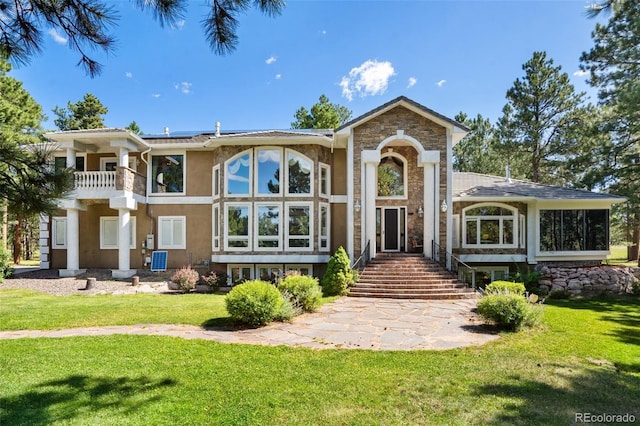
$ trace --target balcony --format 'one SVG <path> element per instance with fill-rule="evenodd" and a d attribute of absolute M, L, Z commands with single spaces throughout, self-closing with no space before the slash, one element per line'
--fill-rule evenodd
<path fill-rule="evenodd" d="M 115 197 L 120 197 L 128 193 L 132 193 L 134 198 L 143 201 L 146 194 L 146 177 L 126 167 L 117 166 L 115 171 L 100 171 L 74 172 L 74 190 L 71 194 L 71 198 L 88 200 L 109 199 Z"/>

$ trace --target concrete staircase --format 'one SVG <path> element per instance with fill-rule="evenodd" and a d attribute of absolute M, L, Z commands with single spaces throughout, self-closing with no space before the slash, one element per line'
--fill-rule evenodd
<path fill-rule="evenodd" d="M 435 262 L 425 258 L 421 254 L 395 253 L 379 253 L 365 268 L 356 284 L 350 288 L 349 297 L 369 297 L 407 299 L 428 299 L 433 300 L 474 298 L 478 295 L 464 283 L 459 281 L 454 275 Z"/>

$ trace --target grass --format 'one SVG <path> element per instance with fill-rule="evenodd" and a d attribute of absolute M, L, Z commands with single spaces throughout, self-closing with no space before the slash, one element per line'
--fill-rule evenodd
<path fill-rule="evenodd" d="M 546 306 L 541 328 L 509 335 L 484 346 L 444 351 L 382 352 L 358 350 L 312 350 L 299 348 L 220 344 L 215 342 L 152 336 L 119 336 L 0 340 L 0 424 L 222 424 L 466 424 L 573 424 L 576 412 L 632 414 L 639 420 L 640 416 L 640 299 L 557 300 Z M 56 302 L 54 309 L 64 309 L 61 300 L 74 299 L 66 308 L 78 318 L 106 309 L 107 299 L 118 299 L 117 303 L 134 306 L 137 314 L 121 312 L 125 316 L 150 323 L 166 305 L 152 297 L 73 297 L 34 302 L 35 294 L 0 291 L 1 323 L 25 309 L 42 316 L 48 302 Z M 182 311 L 193 311 L 194 318 L 189 324 L 220 318 L 218 296 L 189 297 L 161 296 L 181 306 L 162 317 L 164 322 L 181 322 Z M 64 326 L 57 315 L 49 320 L 51 329 Z M 26 314 L 21 323 L 31 327 Z M 14 301 L 8 308 L 6 302 L 12 298 L 23 301 Z M 209 315 L 200 303 L 209 304 Z"/>
<path fill-rule="evenodd" d="M 628 266 L 638 266 L 638 262 L 634 260 L 629 260 L 627 253 L 627 246 L 611 246 L 610 248 L 611 254 L 607 256 L 606 263 L 611 265 Z"/>

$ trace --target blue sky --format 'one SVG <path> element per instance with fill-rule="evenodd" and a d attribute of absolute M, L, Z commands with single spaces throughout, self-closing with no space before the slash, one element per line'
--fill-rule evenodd
<path fill-rule="evenodd" d="M 117 51 L 108 57 L 96 51 L 94 57 L 104 65 L 102 74 L 92 79 L 76 66 L 79 56 L 68 48 L 64 39 L 57 34 L 48 33 L 44 51 L 25 66 L 15 67 L 11 75 L 20 80 L 50 118 L 45 127 L 54 128 L 52 108 L 81 100 L 85 93 L 94 93 L 109 110 L 104 123 L 110 127 L 123 127 L 135 120 L 145 133 L 161 133 L 166 125 L 171 131 L 212 130 L 218 120 L 223 130 L 258 129 L 288 129 L 299 106 L 311 107 L 324 92 L 332 102 L 347 106 L 355 117 L 400 95 L 404 95 L 451 118 L 461 111 L 473 116 L 479 113 L 495 122 L 505 102 L 505 93 L 523 73 L 522 66 L 536 50 L 543 50 L 568 74 L 577 91 L 586 91 L 595 102 L 595 94 L 579 71 L 579 55 L 593 46 L 590 34 L 597 21 L 584 16 L 585 1 L 289 1 L 281 17 L 271 18 L 252 11 L 239 17 L 239 45 L 235 52 L 226 56 L 215 56 L 205 42 L 200 22 L 206 10 L 206 1 L 192 0 L 183 22 L 174 28 L 161 28 L 151 15 L 137 9 L 128 1 L 112 2 L 120 13 L 120 19 L 113 32 L 118 39 Z"/>

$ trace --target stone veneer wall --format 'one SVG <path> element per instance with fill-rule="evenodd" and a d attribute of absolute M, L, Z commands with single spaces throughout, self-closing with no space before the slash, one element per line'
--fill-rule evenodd
<path fill-rule="evenodd" d="M 404 130 L 404 134 L 412 137 L 421 142 L 425 150 L 440 151 L 440 200 L 445 199 L 447 182 L 446 129 L 404 107 L 399 106 L 366 122 L 354 129 L 354 146 L 353 173 L 354 199 L 361 199 L 361 151 L 376 149 L 381 142 L 391 136 L 396 135 L 398 130 Z M 409 213 L 416 212 L 415 201 L 422 202 L 424 197 L 422 188 L 423 178 L 423 168 L 416 167 L 417 153 L 414 149 L 407 146 L 407 151 L 403 150 L 403 154 L 408 154 L 409 150 L 415 153 L 408 158 L 409 166 L 409 201 L 404 199 L 404 204 L 408 205 Z M 358 254 L 362 251 L 361 242 L 361 214 L 354 214 L 354 253 Z M 446 243 L 446 213 L 439 213 L 440 229 L 439 243 L 443 248 Z M 409 236 L 415 235 L 419 230 L 416 219 L 418 215 L 413 215 L 408 218 Z M 394 147 L 394 151 L 400 152 L 399 147 Z M 420 185 L 416 188 L 412 188 L 414 184 Z"/>
<path fill-rule="evenodd" d="M 633 292 L 634 288 L 640 288 L 640 267 L 594 266 L 573 267 L 551 266 L 544 266 L 538 268 L 541 275 L 538 287 L 551 293 L 556 292 L 567 292 L 573 295 L 601 293 L 625 294 Z"/>

